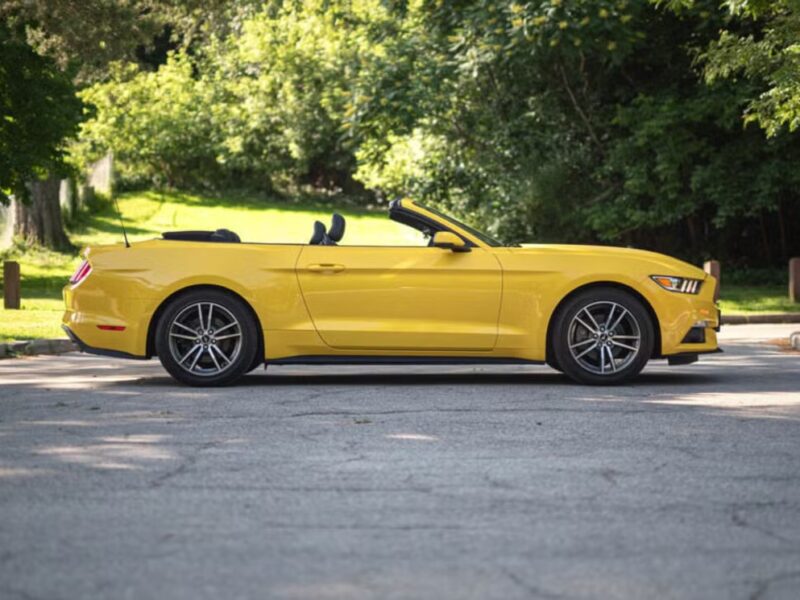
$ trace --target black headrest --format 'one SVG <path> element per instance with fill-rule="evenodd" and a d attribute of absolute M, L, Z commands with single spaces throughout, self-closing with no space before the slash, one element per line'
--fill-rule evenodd
<path fill-rule="evenodd" d="M 308 244 L 315 245 L 320 245 L 326 237 L 326 229 L 324 224 L 319 221 L 314 221 L 314 231 L 312 236 Z"/>
<path fill-rule="evenodd" d="M 331 226 L 328 232 L 328 237 L 334 242 L 339 242 L 343 238 L 345 231 L 345 221 L 344 217 L 337 213 L 332 214 Z"/>
<path fill-rule="evenodd" d="M 210 237 L 211 241 L 222 242 L 236 243 L 240 243 L 241 241 L 240 237 L 236 233 L 226 229 L 217 229 Z"/>

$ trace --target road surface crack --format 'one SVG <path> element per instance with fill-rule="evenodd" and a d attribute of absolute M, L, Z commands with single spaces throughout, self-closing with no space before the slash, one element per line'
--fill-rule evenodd
<path fill-rule="evenodd" d="M 186 472 L 196 464 L 201 454 L 206 451 L 221 445 L 222 441 L 213 441 L 200 444 L 194 452 L 184 457 L 177 467 L 161 475 L 152 481 L 149 488 L 160 488 L 165 482 Z"/>

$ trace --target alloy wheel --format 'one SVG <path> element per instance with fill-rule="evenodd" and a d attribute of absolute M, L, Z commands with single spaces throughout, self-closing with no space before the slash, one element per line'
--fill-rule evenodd
<path fill-rule="evenodd" d="M 194 375 L 211 377 L 218 375 L 231 367 L 241 351 L 243 335 L 241 324 L 229 310 L 219 304 L 212 302 L 199 302 L 188 305 L 170 323 L 168 335 L 171 355 L 180 368 Z"/>
<path fill-rule="evenodd" d="M 640 351 L 642 340 L 641 327 L 632 312 L 617 302 L 607 301 L 600 301 L 583 306 L 572 319 L 568 329 L 568 342 L 571 355 L 581 368 L 596 375 L 611 375 L 628 367 L 636 358 Z"/>

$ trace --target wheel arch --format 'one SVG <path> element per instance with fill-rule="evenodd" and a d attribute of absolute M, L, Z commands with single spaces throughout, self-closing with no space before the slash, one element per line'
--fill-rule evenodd
<path fill-rule="evenodd" d="M 209 284 L 195 284 L 178 289 L 162 300 L 154 312 L 148 325 L 146 348 L 146 356 L 149 358 L 155 355 L 155 335 L 157 326 L 162 314 L 168 305 L 178 297 L 184 294 L 200 290 L 213 290 L 225 293 L 241 301 L 245 307 L 249 310 L 257 325 L 257 331 L 258 343 L 257 356 L 263 358 L 265 354 L 265 349 L 263 333 L 263 329 L 260 318 L 250 302 L 240 294 L 233 290 L 224 286 Z"/>
<path fill-rule="evenodd" d="M 631 286 L 619 282 L 611 281 L 596 281 L 581 285 L 572 290 L 563 297 L 552 312 L 548 322 L 546 336 L 546 360 L 549 364 L 554 358 L 552 336 L 552 327 L 559 313 L 570 299 L 576 295 L 592 288 L 614 288 L 628 293 L 640 301 L 647 311 L 652 320 L 655 338 L 654 342 L 652 358 L 656 358 L 661 356 L 661 333 L 660 322 L 656 313 L 653 307 L 646 297 Z"/>

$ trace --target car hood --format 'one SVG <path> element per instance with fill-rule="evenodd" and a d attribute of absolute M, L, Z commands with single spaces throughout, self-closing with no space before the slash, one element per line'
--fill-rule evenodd
<path fill-rule="evenodd" d="M 521 244 L 520 247 L 510 249 L 516 254 L 534 254 L 549 253 L 565 255 L 600 257 L 606 257 L 611 260 L 616 259 L 632 260 L 651 265 L 654 275 L 682 276 L 704 280 L 707 275 L 701 268 L 675 258 L 655 252 L 631 248 L 607 246 L 562 244 Z"/>

